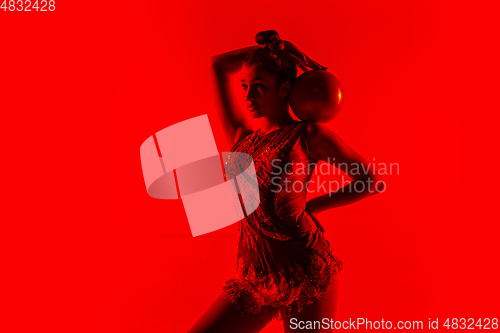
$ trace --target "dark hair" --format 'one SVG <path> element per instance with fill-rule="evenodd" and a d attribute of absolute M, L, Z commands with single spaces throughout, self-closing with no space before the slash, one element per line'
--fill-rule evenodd
<path fill-rule="evenodd" d="M 263 47 L 258 49 L 257 49 L 247 55 L 243 61 L 243 65 L 248 65 L 257 64 L 259 68 L 277 76 L 277 87 L 288 80 L 292 86 L 297 76 L 297 68 L 293 59 L 284 47 L 283 40 L 281 40 L 278 33 L 274 30 L 267 30 L 258 33 L 255 38 L 257 43 Z"/>

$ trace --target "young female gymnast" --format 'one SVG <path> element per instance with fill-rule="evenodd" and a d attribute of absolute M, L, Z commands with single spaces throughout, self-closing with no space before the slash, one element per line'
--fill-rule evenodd
<path fill-rule="evenodd" d="M 212 62 L 220 105 L 219 110 L 231 152 L 243 152 L 252 156 L 259 185 L 260 203 L 256 210 L 241 221 L 236 277 L 226 282 L 220 295 L 191 328 L 188 333 L 228 332 L 247 333 L 260 332 L 271 319 L 283 320 L 284 333 L 300 331 L 294 323 L 334 318 L 336 310 L 338 287 L 338 274 L 342 269 L 342 263 L 333 253 L 329 243 L 324 236 L 325 231 L 316 216 L 319 212 L 358 201 L 383 190 L 381 176 L 368 167 L 367 161 L 354 151 L 337 135 L 326 127 L 315 122 L 296 122 L 289 114 L 288 96 L 297 74 L 297 66 L 304 71 L 327 69 L 308 57 L 290 42 L 281 40 L 276 30 L 260 31 L 256 37 L 257 45 L 214 56 Z M 307 186 L 315 166 L 321 160 L 336 165 L 354 180 L 336 191 L 306 201 Z M 246 112 L 260 121 L 260 128 L 254 132 L 246 120 L 230 87 L 230 76 L 241 70 L 241 84 L 247 106 Z M 228 161 L 236 175 L 243 162 L 229 156 Z M 331 331 L 317 327 L 306 332 L 322 332 Z M 369 170 L 364 175 L 357 172 L 363 166 Z M 347 168 L 357 164 L 360 168 Z"/>

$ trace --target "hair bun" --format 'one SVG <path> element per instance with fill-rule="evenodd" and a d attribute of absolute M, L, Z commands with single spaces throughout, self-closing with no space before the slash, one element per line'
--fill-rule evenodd
<path fill-rule="evenodd" d="M 278 32 L 274 30 L 269 30 L 265 31 L 258 32 L 255 38 L 257 43 L 257 44 L 262 45 L 265 47 L 270 47 L 268 48 L 276 47 L 280 49 L 284 49 L 283 41 L 279 36 Z"/>

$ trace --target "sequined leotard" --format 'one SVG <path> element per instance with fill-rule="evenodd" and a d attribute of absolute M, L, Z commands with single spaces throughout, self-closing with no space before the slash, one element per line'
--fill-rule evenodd
<path fill-rule="evenodd" d="M 243 152 L 252 156 L 255 166 L 259 187 L 260 203 L 256 210 L 241 221 L 238 248 L 236 277 L 227 281 L 223 288 L 231 297 L 232 301 L 243 313 L 258 314 L 264 319 L 282 319 L 284 314 L 289 314 L 293 310 L 300 310 L 306 305 L 321 297 L 323 293 L 334 280 L 334 276 L 342 270 L 342 263 L 333 253 L 329 243 L 305 210 L 306 202 L 306 189 L 301 189 L 298 183 L 307 184 L 318 160 L 310 159 L 306 154 L 308 148 L 302 137 L 308 122 L 295 122 L 263 135 L 258 131 L 249 133 L 239 138 L 232 148 L 231 152 Z M 238 164 L 238 159 L 233 158 L 229 163 Z M 305 164 L 313 167 L 304 168 Z"/>

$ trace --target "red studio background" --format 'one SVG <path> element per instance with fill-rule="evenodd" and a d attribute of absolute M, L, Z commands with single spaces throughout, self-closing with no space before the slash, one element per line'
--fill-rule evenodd
<path fill-rule="evenodd" d="M 0 11 L 2 42 L 0 81 L 3 149 L 2 288 L 2 332 L 185 332 L 221 291 L 223 282 L 235 274 L 237 235 L 237 224 L 193 239 L 181 200 L 156 200 L 147 195 L 141 168 L 139 148 L 143 141 L 158 130 L 193 117 L 207 113 L 219 151 L 229 151 L 216 111 L 210 61 L 215 54 L 254 44 L 255 33 L 273 28 L 338 77 L 345 89 L 345 103 L 339 117 L 327 125 L 369 161 L 399 164 L 399 173 L 386 176 L 387 192 L 319 215 L 327 230 L 326 235 L 344 263 L 337 319 L 364 318 L 371 320 L 419 320 L 455 318 L 499 318 L 498 234 L 496 155 L 498 103 L 493 99 L 498 89 L 497 12 L 493 2 L 459 3 L 455 1 L 340 1 L 196 2 L 137 1 L 73 2 L 57 0 L 55 12 Z M 273 322 L 262 332 L 283 332 L 280 323 Z"/>

